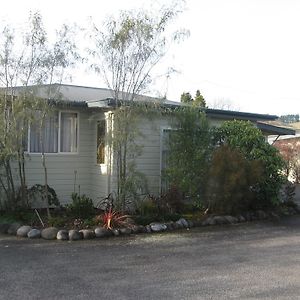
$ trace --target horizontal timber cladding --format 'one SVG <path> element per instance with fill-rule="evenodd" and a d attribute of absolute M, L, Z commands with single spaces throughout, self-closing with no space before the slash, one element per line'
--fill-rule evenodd
<path fill-rule="evenodd" d="M 70 203 L 71 199 L 71 195 L 74 189 L 75 184 L 75 191 L 88 196 L 92 198 L 96 202 L 97 194 L 106 194 L 107 188 L 107 175 L 102 173 L 100 166 L 96 164 L 96 118 L 91 118 L 91 113 L 78 110 L 79 114 L 78 145 L 78 152 L 65 154 L 63 153 L 54 153 L 46 154 L 46 163 L 48 179 L 48 184 L 55 189 L 61 203 L 62 204 Z M 44 173 L 41 160 L 41 154 L 33 153 L 26 155 L 26 173 L 28 186 L 36 184 L 44 184 Z M 103 119 L 103 113 L 99 116 Z"/>

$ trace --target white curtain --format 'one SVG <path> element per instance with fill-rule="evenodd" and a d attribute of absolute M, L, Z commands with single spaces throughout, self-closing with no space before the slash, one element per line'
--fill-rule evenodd
<path fill-rule="evenodd" d="M 66 113 L 62 112 L 61 114 L 60 135 L 60 151 L 63 152 L 77 152 L 77 134 L 78 128 L 77 113 Z"/>
<path fill-rule="evenodd" d="M 54 153 L 58 152 L 58 114 L 56 114 L 56 115 L 48 117 L 47 118 L 44 123 L 44 127 L 41 129 L 39 128 L 39 124 L 33 123 L 30 127 L 30 152 L 39 153 L 43 152 L 42 151 L 42 146 L 43 143 L 45 153 Z M 41 143 L 41 136 L 42 138 L 42 144 Z"/>

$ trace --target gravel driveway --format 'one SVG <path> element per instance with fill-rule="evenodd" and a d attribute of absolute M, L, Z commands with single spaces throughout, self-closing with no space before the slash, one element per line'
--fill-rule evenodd
<path fill-rule="evenodd" d="M 276 224 L 269 222 L 242 224 L 228 226 L 192 229 L 163 234 L 143 235 L 87 241 L 68 242 L 21 239 L 0 235 L 0 299 L 202 299 L 300 299 L 300 217 L 294 217 Z"/>

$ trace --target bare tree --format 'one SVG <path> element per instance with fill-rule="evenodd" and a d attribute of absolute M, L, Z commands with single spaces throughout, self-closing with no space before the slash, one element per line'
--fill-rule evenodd
<path fill-rule="evenodd" d="M 57 98 L 59 91 L 59 85 L 50 85 L 54 82 L 60 83 L 64 77 L 66 68 L 72 66 L 78 57 L 75 44 L 72 37 L 73 31 L 69 26 L 63 25 L 62 29 L 58 31 L 56 41 L 52 42 L 48 40 L 47 34 L 42 22 L 42 16 L 38 13 L 34 13 L 29 16 L 28 29 L 23 33 L 17 32 L 10 26 L 5 26 L 2 32 L 2 43 L 0 43 L 0 81 L 1 105 L 3 109 L 1 113 L 0 136 L 1 134 L 0 153 L 0 163 L 4 170 L 3 176 L 0 176 L 0 184 L 6 195 L 8 201 L 15 206 L 18 199 L 28 202 L 26 190 L 25 158 L 24 153 L 27 147 L 28 125 L 34 122 L 39 124 L 40 131 L 43 127 L 46 119 L 51 110 L 50 99 Z M 20 189 L 20 194 L 16 189 L 16 178 L 12 173 L 11 162 L 17 160 L 18 164 L 18 169 Z M 47 175 L 45 154 L 42 150 L 42 164 L 44 169 L 45 179 L 45 200 L 47 200 Z M 48 88 L 46 94 L 42 97 L 49 100 L 42 99 L 38 94 L 38 89 L 41 84 L 48 84 Z M 43 145 L 43 136 L 41 133 L 41 149 L 44 149 Z"/>
<path fill-rule="evenodd" d="M 93 58 L 92 68 L 103 77 L 107 85 L 112 91 L 112 96 L 115 101 L 116 109 L 114 113 L 114 131 L 112 141 L 112 147 L 117 168 L 117 196 L 121 203 L 121 208 L 125 209 L 126 196 L 130 188 L 136 187 L 135 183 L 139 176 L 133 176 L 137 173 L 135 168 L 134 159 L 142 153 L 136 142 L 136 138 L 140 133 L 138 129 L 138 117 L 135 110 L 137 107 L 130 104 L 151 84 L 151 76 L 153 68 L 159 63 L 166 54 L 172 43 L 181 41 L 188 33 L 185 29 L 171 33 L 168 32 L 168 28 L 182 10 L 182 1 L 175 1 L 171 7 L 164 7 L 158 12 L 149 13 L 143 10 L 135 11 L 123 11 L 116 17 L 111 17 L 105 21 L 101 28 L 93 24 L 93 30 L 91 36 L 95 42 L 95 47 L 88 50 Z"/>

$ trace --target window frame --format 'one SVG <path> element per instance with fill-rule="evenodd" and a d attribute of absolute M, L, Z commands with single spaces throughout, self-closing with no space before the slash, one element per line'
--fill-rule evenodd
<path fill-rule="evenodd" d="M 105 140 L 107 136 L 107 121 L 105 117 L 104 118 L 100 118 L 97 120 L 96 121 L 96 153 L 96 165 L 99 166 L 106 166 L 107 164 L 107 144 Z M 104 162 L 102 163 L 98 163 L 97 160 L 97 146 L 98 142 L 97 140 L 98 134 L 97 129 L 98 131 L 98 122 L 100 122 L 103 121 L 105 125 L 104 128 L 104 158 Z"/>
<path fill-rule="evenodd" d="M 57 155 L 78 155 L 79 153 L 80 141 L 79 136 L 80 138 L 80 113 L 79 111 L 71 110 L 58 110 L 58 133 L 57 137 L 58 139 L 57 143 L 58 151 L 56 152 L 46 152 L 44 153 L 50 156 Z M 64 152 L 60 151 L 61 141 L 60 143 L 61 135 L 61 113 L 76 113 L 77 117 L 77 151 L 75 152 Z M 40 155 L 43 153 L 41 152 L 31 152 L 30 145 L 31 131 L 30 133 L 31 127 L 29 124 L 28 131 L 28 148 L 26 152 L 25 153 L 35 156 L 36 155 Z"/>

